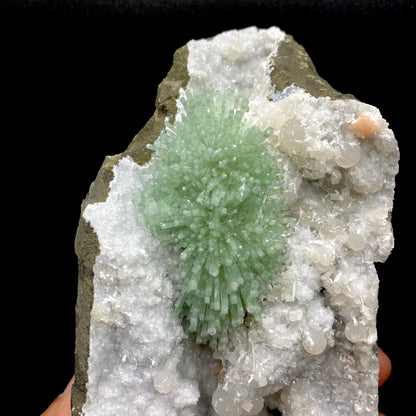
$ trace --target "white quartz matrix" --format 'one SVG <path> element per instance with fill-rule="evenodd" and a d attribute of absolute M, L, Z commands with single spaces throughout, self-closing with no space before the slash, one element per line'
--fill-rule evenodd
<path fill-rule="evenodd" d="M 390 218 L 399 153 L 393 133 L 377 108 L 353 99 L 316 98 L 295 85 L 276 92 L 270 82 L 270 63 L 286 33 L 275 27 L 265 30 L 253 28 L 225 32 L 209 40 L 189 41 L 188 69 L 190 81 L 182 93 L 216 89 L 222 92 L 233 86 L 239 94 L 248 98 L 250 105 L 247 117 L 262 129 L 273 127 L 274 133 L 268 140 L 268 148 L 284 171 L 287 188 L 285 198 L 295 219 L 294 231 L 289 240 L 287 256 L 289 265 L 279 277 L 264 305 L 262 322 L 239 327 L 233 336 L 234 350 L 218 352 L 197 344 L 185 335 L 180 324 L 172 318 L 172 310 L 181 285 L 177 255 L 164 246 L 136 221 L 137 212 L 131 201 L 146 177 L 146 166 L 139 166 L 129 157 L 122 158 L 113 170 L 114 176 L 106 202 L 87 205 L 84 216 L 98 236 L 100 251 L 94 267 L 94 301 L 91 317 L 90 347 L 87 400 L 83 408 L 84 416 L 237 416 L 282 414 L 286 416 L 377 416 L 378 397 L 377 388 L 378 373 L 376 316 L 378 304 L 378 277 L 373 263 L 385 261 L 394 246 Z"/>

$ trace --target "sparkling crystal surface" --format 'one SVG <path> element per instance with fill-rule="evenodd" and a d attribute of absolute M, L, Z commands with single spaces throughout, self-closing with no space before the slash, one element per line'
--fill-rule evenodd
<path fill-rule="evenodd" d="M 264 142 L 271 133 L 271 129 L 264 131 L 242 120 L 248 108 L 247 102 L 236 101 L 232 90 L 223 95 L 203 93 L 182 100 L 184 115 L 173 125 L 168 124 L 156 144 L 148 146 L 156 152 L 147 171 L 151 177 L 136 196 L 139 222 L 146 225 L 167 244 L 180 252 L 183 281 L 181 294 L 176 302 L 174 316 L 178 319 L 184 319 L 187 333 L 197 332 L 197 343 L 209 343 L 214 348 L 228 348 L 231 329 L 242 324 L 247 313 L 261 322 L 261 300 L 269 294 L 271 284 L 277 284 L 277 276 L 285 262 L 285 249 L 289 233 L 290 217 L 281 197 L 284 186 L 276 158 L 269 153 Z"/>
<path fill-rule="evenodd" d="M 257 135 L 272 127 L 264 142 L 267 163 L 258 169 L 267 169 L 268 160 L 274 160 L 284 183 L 279 196 L 293 219 L 293 229 L 285 243 L 285 268 L 276 268 L 276 284 L 269 286 L 267 294 L 261 301 L 260 317 L 233 327 L 230 347 L 212 350 L 185 333 L 180 321 L 172 316 L 183 289 L 184 276 L 179 234 L 169 234 L 173 240 L 168 243 L 152 232 L 145 213 L 138 223 L 137 197 L 152 177 L 152 161 L 141 167 L 128 156 L 121 158 L 113 170 L 114 175 L 106 201 L 88 205 L 83 215 L 98 236 L 100 251 L 94 266 L 94 302 L 91 314 L 90 345 L 87 400 L 82 410 L 85 416 L 161 415 L 166 416 L 267 416 L 276 408 L 285 416 L 378 416 L 378 374 L 376 317 L 378 305 L 378 278 L 373 262 L 385 261 L 394 246 L 390 219 L 399 154 L 395 136 L 377 108 L 352 98 L 335 99 L 328 96 L 315 96 L 294 84 L 277 91 L 271 81 L 272 64 L 287 36 L 276 27 L 267 30 L 254 28 L 225 32 L 210 39 L 189 42 L 187 65 L 190 80 L 180 94 L 176 118 L 165 126 L 174 132 L 192 109 L 186 109 L 187 97 L 214 91 L 223 95 L 231 86 L 238 96 L 237 103 L 246 102 L 243 122 L 255 127 Z M 210 194 L 200 196 L 208 204 L 215 204 L 223 198 L 224 188 L 214 186 Z M 156 204 L 166 204 L 155 211 L 168 213 L 171 202 L 166 191 L 162 198 L 154 198 Z M 213 279 L 218 275 L 220 260 L 207 265 L 206 271 Z M 174 136 L 164 132 L 154 149 Z M 230 166 L 224 172 L 242 175 L 242 171 Z M 186 206 L 172 206 L 186 217 Z M 223 148 L 218 155 L 217 165 L 225 154 Z M 210 297 L 215 305 L 215 285 Z M 189 147 L 194 146 L 193 137 L 189 137 Z"/>

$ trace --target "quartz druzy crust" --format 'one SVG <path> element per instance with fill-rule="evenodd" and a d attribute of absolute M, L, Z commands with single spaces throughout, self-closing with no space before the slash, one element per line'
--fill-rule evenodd
<path fill-rule="evenodd" d="M 149 227 L 165 243 L 171 244 L 180 254 L 183 280 L 182 290 L 175 307 L 174 317 L 185 320 L 185 331 L 189 333 L 196 332 L 198 344 L 209 342 L 213 348 L 227 348 L 229 339 L 229 330 L 243 323 L 247 312 L 261 322 L 261 298 L 267 295 L 285 261 L 284 252 L 289 233 L 287 211 L 282 199 L 283 181 L 275 159 L 268 152 L 264 142 L 272 132 L 270 128 L 264 131 L 242 120 L 248 108 L 247 100 L 236 100 L 233 90 L 229 90 L 223 95 L 212 93 L 204 93 L 182 99 L 183 113 L 180 120 L 173 125 L 166 123 L 166 127 L 155 144 L 147 146 L 156 152 L 147 171 L 151 177 L 137 195 L 136 200 L 139 211 L 139 220 Z"/>
<path fill-rule="evenodd" d="M 278 28 L 258 29 L 253 27 L 225 32 L 209 39 L 193 40 L 176 52 L 173 67 L 158 89 L 156 112 L 123 154 L 107 158 L 84 204 L 76 242 L 80 264 L 79 297 L 77 308 L 77 368 L 73 399 L 73 415 L 97 416 L 153 415 L 180 416 L 267 416 L 279 412 L 286 416 L 378 416 L 378 395 L 377 331 L 376 327 L 378 280 L 374 262 L 385 261 L 393 247 L 391 216 L 399 155 L 396 138 L 377 108 L 337 92 L 319 76 L 304 49 Z M 173 232 L 171 221 L 187 218 L 186 208 L 195 208 L 196 202 L 178 206 L 179 197 L 170 200 L 167 188 L 149 185 L 159 176 L 167 187 L 175 184 L 174 164 L 163 162 L 169 140 L 191 156 L 195 141 L 179 137 L 199 99 L 205 104 L 212 97 L 223 97 L 238 115 L 230 121 L 254 130 L 259 145 L 247 156 L 248 177 L 262 179 L 266 171 L 277 175 L 279 184 L 265 183 L 262 191 L 252 193 L 257 198 L 275 185 L 278 197 L 269 201 L 271 207 L 263 227 L 240 230 L 241 239 L 251 235 L 249 248 L 259 245 L 263 253 L 258 259 L 276 256 L 266 293 L 256 296 L 258 319 L 246 319 L 228 331 L 229 343 L 220 348 L 197 343 L 193 331 L 216 335 L 192 320 L 192 273 L 187 275 L 185 266 L 204 269 L 209 280 L 226 271 L 227 257 L 187 263 L 187 247 L 192 228 L 185 221 L 183 231 Z M 211 206 L 226 200 L 217 171 L 207 181 L 213 189 L 200 188 L 200 205 Z M 279 226 L 283 241 L 269 252 L 257 241 Z M 210 156 L 208 150 L 195 161 L 194 155 L 177 170 L 185 169 L 192 159 L 195 167 L 187 176 L 196 178 Z M 214 216 L 208 222 L 216 236 L 226 231 Z M 214 287 L 206 292 L 208 303 L 218 313 Z M 259 177 L 250 156 L 259 154 Z M 184 313 L 184 326 L 172 315 Z M 235 166 L 229 166 L 222 173 L 240 172 Z M 269 223 L 273 210 L 280 221 Z M 211 239 L 200 238 L 208 251 Z M 290 234 L 286 223 L 282 219 L 291 218 Z M 201 125 L 189 123 L 194 131 Z"/>

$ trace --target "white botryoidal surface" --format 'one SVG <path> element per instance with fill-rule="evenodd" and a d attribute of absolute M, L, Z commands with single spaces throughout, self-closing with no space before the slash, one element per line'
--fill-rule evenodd
<path fill-rule="evenodd" d="M 378 416 L 376 325 L 378 278 L 373 262 L 385 260 L 394 246 L 390 218 L 399 153 L 393 133 L 377 108 L 353 99 L 334 100 L 329 97 L 315 97 L 295 85 L 276 92 L 270 82 L 270 62 L 286 35 L 276 27 L 264 30 L 249 29 L 225 32 L 211 39 L 188 42 L 188 69 L 190 80 L 179 100 L 190 93 L 215 89 L 224 91 L 231 87 L 250 101 L 247 118 L 261 129 L 272 127 L 275 133 L 266 141 L 268 148 L 284 171 L 286 186 L 285 199 L 296 221 L 287 249 L 288 266 L 264 303 L 261 321 L 237 328 L 233 336 L 234 349 L 215 352 L 196 344 L 185 335 L 179 322 L 172 319 L 172 312 L 181 284 L 178 254 L 163 245 L 144 227 L 137 224 L 133 196 L 148 177 L 145 166 L 139 166 L 129 157 L 123 157 L 113 169 L 114 175 L 106 202 L 87 205 L 83 215 L 98 236 L 100 251 L 94 267 L 94 301 L 91 317 L 87 400 L 83 408 L 84 416 L 212 416 L 269 415 L 268 409 L 278 409 L 285 416 Z M 177 120 L 181 118 L 181 104 L 178 100 Z"/>

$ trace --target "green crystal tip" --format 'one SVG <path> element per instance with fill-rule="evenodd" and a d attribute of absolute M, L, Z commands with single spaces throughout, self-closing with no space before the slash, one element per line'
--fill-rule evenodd
<path fill-rule="evenodd" d="M 227 348 L 231 329 L 242 324 L 247 314 L 252 315 L 257 321 L 261 321 L 261 304 L 285 264 L 285 250 L 290 228 L 288 211 L 281 197 L 284 183 L 276 158 L 269 154 L 264 141 L 272 133 L 271 129 L 261 130 L 243 119 L 248 107 L 248 100 L 239 100 L 231 90 L 224 94 L 206 93 L 190 96 L 183 100 L 183 115 L 173 126 L 168 121 L 156 144 L 147 146 L 154 152 L 149 168 L 150 178 L 136 196 L 135 202 L 140 212 L 141 221 L 157 236 L 180 252 L 183 286 L 175 306 L 174 317 L 182 320 L 186 334 L 195 332 L 198 343 L 209 343 L 215 348 Z"/>

